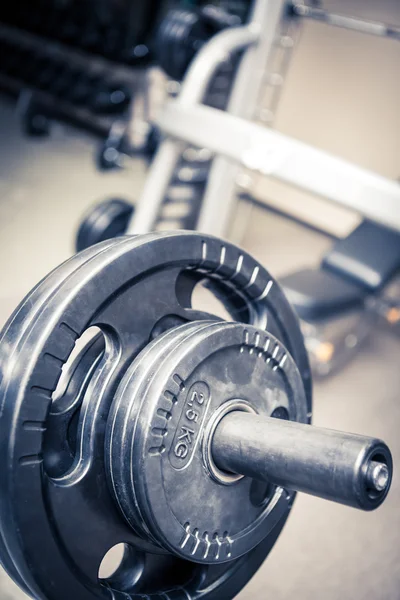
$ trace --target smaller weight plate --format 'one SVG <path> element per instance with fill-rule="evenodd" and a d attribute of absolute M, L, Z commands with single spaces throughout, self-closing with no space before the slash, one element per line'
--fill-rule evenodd
<path fill-rule="evenodd" d="M 76 242 L 76 248 L 77 252 L 87 248 L 105 240 L 120 236 L 125 234 L 135 206 L 125 201 L 117 198 L 113 198 L 97 204 L 93 207 L 91 207 L 81 222 L 77 235 Z"/>
<path fill-rule="evenodd" d="M 184 325 L 168 333 L 168 344 L 160 354 L 162 343 L 159 339 L 136 359 L 121 383 L 113 409 L 113 438 L 116 452 L 111 454 L 110 467 L 114 490 L 123 513 L 131 525 L 139 513 L 142 526 L 159 545 L 178 556 L 194 562 L 212 564 L 230 561 L 248 552 L 270 534 L 279 521 L 287 517 L 295 494 L 277 487 L 266 486 L 266 498 L 254 500 L 254 481 L 247 477 L 218 479 L 209 462 L 209 434 L 215 424 L 215 415 L 227 408 L 233 410 L 247 409 L 269 417 L 279 409 L 292 420 L 308 422 L 307 403 L 301 376 L 293 360 L 283 345 L 271 334 L 240 323 L 216 322 Z M 147 364 L 157 365 L 150 376 Z"/>

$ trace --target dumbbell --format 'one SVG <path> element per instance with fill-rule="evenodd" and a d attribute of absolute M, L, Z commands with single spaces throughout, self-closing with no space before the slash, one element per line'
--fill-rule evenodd
<path fill-rule="evenodd" d="M 136 154 L 139 154 L 148 160 L 152 159 L 157 149 L 160 142 L 160 132 L 155 126 L 149 126 L 148 132 L 144 139 L 143 143 L 137 143 L 136 147 L 129 138 L 126 125 L 120 120 L 115 120 L 110 130 L 106 140 L 101 143 L 96 153 L 96 164 L 99 170 L 104 171 L 109 171 L 124 168 L 126 159 L 131 157 Z"/>
<path fill-rule="evenodd" d="M 24 90 L 20 96 L 19 109 L 22 132 L 29 137 L 44 137 L 49 135 L 51 126 L 51 119 L 47 109 L 36 99 L 34 94 L 30 91 Z"/>
<path fill-rule="evenodd" d="M 70 73 L 70 86 L 65 89 L 65 96 L 67 100 L 75 104 L 85 106 L 92 111 L 101 114 L 113 114 L 122 112 L 128 106 L 131 99 L 131 92 L 129 88 L 123 84 L 107 82 L 101 74 L 93 74 L 67 68 Z"/>
<path fill-rule="evenodd" d="M 76 85 L 78 85 L 84 75 L 81 68 L 63 62 L 54 74 L 54 77 L 50 85 L 50 90 L 53 95 L 60 97 L 64 100 L 68 101 Z"/>
<path fill-rule="evenodd" d="M 50 55 L 48 55 L 43 59 L 42 66 L 36 80 L 36 84 L 38 88 L 47 91 L 51 92 L 52 87 L 60 72 L 63 70 L 65 63 L 61 60 Z"/>
<path fill-rule="evenodd" d="M 92 600 L 103 597 L 184 600 L 191 598 L 206 600 L 233 598 L 255 573 L 276 542 L 293 505 L 297 490 L 368 511 L 377 508 L 387 496 L 392 476 L 392 459 L 387 445 L 378 439 L 323 429 L 311 425 L 311 383 L 308 359 L 296 316 L 276 281 L 255 259 L 233 244 L 193 232 L 173 232 L 124 237 L 103 242 L 74 256 L 38 284 L 14 312 L 0 336 L 1 443 L 0 558 L 7 572 L 30 596 L 43 600 Z M 225 320 L 206 305 L 192 305 L 193 292 L 202 281 L 223 304 L 230 318 Z M 110 577 L 99 575 L 99 568 L 110 549 L 123 542 L 125 550 L 121 563 Z"/>
<path fill-rule="evenodd" d="M 110 114 L 121 113 L 130 103 L 132 96 L 132 92 L 126 84 L 103 80 L 101 84 L 94 92 L 91 102 L 91 106 L 94 112 L 102 114 Z"/>
<path fill-rule="evenodd" d="M 90 107 L 93 96 L 103 83 L 103 79 L 101 75 L 93 74 L 82 71 L 81 73 L 74 82 L 66 96 L 69 101 L 75 104 Z"/>

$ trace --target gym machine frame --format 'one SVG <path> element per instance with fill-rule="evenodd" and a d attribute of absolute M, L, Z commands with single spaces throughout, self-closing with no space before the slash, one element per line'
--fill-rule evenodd
<path fill-rule="evenodd" d="M 198 230 L 216 235 L 226 235 L 232 213 L 237 178 L 243 167 L 292 185 L 358 212 L 368 218 L 400 231 L 400 185 L 393 181 L 268 128 L 252 122 L 265 78 L 265 67 L 276 43 L 293 42 L 279 36 L 279 28 L 288 18 L 307 17 L 334 25 L 375 35 L 400 39 L 400 30 L 381 23 L 370 22 L 328 13 L 318 8 L 309 7 L 300 2 L 289 4 L 283 0 L 256 0 L 249 24 L 226 30 L 217 35 L 200 50 L 185 78 L 179 95 L 165 106 L 158 120 L 158 124 L 165 137 L 151 166 L 139 204 L 128 229 L 128 233 L 141 233 L 151 230 L 169 182 L 181 153 L 188 144 L 209 149 L 215 154 L 198 222 Z M 202 105 L 202 100 L 210 80 L 226 58 L 241 51 L 244 53 L 236 76 L 227 111 L 221 111 Z"/>

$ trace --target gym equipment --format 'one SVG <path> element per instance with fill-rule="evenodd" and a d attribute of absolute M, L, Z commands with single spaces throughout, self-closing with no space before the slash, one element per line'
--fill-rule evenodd
<path fill-rule="evenodd" d="M 207 5 L 193 10 L 176 9 L 170 10 L 164 18 L 158 31 L 156 45 L 157 62 L 171 78 L 178 81 L 182 80 L 189 65 L 200 48 L 217 33 L 228 27 L 240 25 L 241 21 L 237 15 L 231 14 L 219 6 Z"/>
<path fill-rule="evenodd" d="M 387 296 L 386 289 L 400 269 L 400 233 L 366 219 L 347 237 L 336 242 L 324 258 L 319 268 L 299 270 L 281 279 L 281 285 L 302 321 L 302 326 L 314 371 L 320 375 L 326 375 L 347 362 L 365 340 L 380 315 L 384 316 L 389 323 L 396 324 L 400 319 L 398 312 L 400 304 L 399 295 L 393 299 Z"/>
<path fill-rule="evenodd" d="M 122 85 L 116 82 L 103 81 L 102 88 L 96 92 L 92 101 L 93 111 L 101 114 L 119 114 L 128 107 L 132 99 L 132 92 L 126 85 Z"/>
<path fill-rule="evenodd" d="M 91 246 L 108 239 L 119 236 L 124 234 L 134 209 L 133 205 L 121 199 L 113 198 L 97 204 L 89 209 L 87 214 L 82 221 L 77 234 L 76 248 L 78 252 Z"/>
<path fill-rule="evenodd" d="M 303 2 L 296 1 L 291 4 L 290 9 L 295 16 L 308 18 L 314 20 L 324 22 L 330 25 L 372 35 L 400 40 L 400 28 L 380 22 L 368 21 L 344 15 L 335 14 L 325 10 L 316 1 L 315 5 L 307 5 Z"/>
<path fill-rule="evenodd" d="M 110 76 L 106 69 L 94 71 L 85 69 L 85 65 L 80 62 L 69 57 L 63 57 L 58 53 L 53 55 L 49 49 L 20 45 L 18 40 L 5 41 L 0 39 L 0 47 L 2 51 L 1 72 L 19 81 L 21 85 L 42 91 L 73 105 L 85 108 L 96 115 L 111 115 L 124 113 L 132 100 L 132 90 L 127 83 Z"/>
<path fill-rule="evenodd" d="M 0 48 L 1 52 L 0 71 L 0 82 L 2 89 L 17 97 L 17 111 L 20 117 L 22 130 L 28 136 L 44 136 L 49 135 L 52 121 L 59 120 L 85 129 L 106 140 L 106 145 L 112 137 L 112 133 L 120 126 L 114 127 L 115 120 L 122 124 L 123 132 L 127 130 L 130 112 L 130 105 L 138 92 L 143 93 L 142 75 L 128 76 L 126 71 L 117 76 L 111 74 L 107 66 L 98 65 L 94 67 L 86 62 L 80 57 L 65 55 L 47 46 L 42 47 L 32 44 L 29 40 L 23 41 L 17 36 L 5 40 L 1 39 L 2 32 L 0 26 Z M 126 147 L 132 150 L 132 144 L 127 141 Z M 140 152 L 142 148 L 135 148 L 136 152 Z M 109 159 L 109 152 L 105 152 L 105 156 Z"/>
<path fill-rule="evenodd" d="M 2 26 L 27 32 L 31 35 L 41 38 L 44 42 L 54 41 L 93 55 L 100 56 L 108 60 L 140 67 L 145 67 L 152 58 L 151 42 L 154 35 L 153 30 L 157 26 L 160 12 L 163 8 L 163 3 L 158 1 L 136 2 L 134 6 L 128 1 L 100 3 L 92 0 L 85 2 L 73 0 L 64 3 L 37 0 L 33 3 L 25 0 L 15 0 L 12 7 L 2 3 L 0 10 L 0 22 Z"/>
<path fill-rule="evenodd" d="M 51 120 L 45 108 L 36 100 L 31 92 L 25 90 L 25 93 L 20 95 L 18 107 L 19 115 L 20 113 L 21 128 L 24 134 L 30 137 L 45 137 L 49 135 L 51 127 Z"/>
<path fill-rule="evenodd" d="M 147 90 L 146 69 L 153 61 L 153 52 L 150 43 L 154 38 L 153 31 L 157 26 L 164 3 L 155 0 L 131 3 L 125 0 L 118 2 L 103 2 L 72 0 L 59 3 L 52 0 L 37 0 L 33 3 L 26 0 L 15 0 L 11 7 L 10 2 L 0 7 L 0 83 L 2 91 L 19 100 L 27 92 L 35 92 L 35 104 L 40 107 L 40 114 L 31 111 L 26 115 L 21 110 L 23 131 L 30 135 L 43 135 L 49 132 L 50 120 L 60 120 L 95 134 L 108 141 L 115 117 L 124 122 L 127 131 L 133 104 L 147 103 Z M 127 138 L 126 150 L 129 154 L 150 153 L 155 142 L 151 139 L 149 147 L 137 134 L 132 141 Z M 110 158 L 111 151 L 106 148 L 100 152 L 99 163 L 108 169 L 113 162 Z M 149 125 L 149 131 L 155 129 Z"/>
<path fill-rule="evenodd" d="M 206 149 L 187 148 L 182 154 L 164 190 L 164 197 L 156 219 L 153 225 L 153 230 L 187 229 L 191 230 L 196 228 L 203 197 L 212 163 L 213 155 Z M 158 127 L 150 126 L 144 143 L 135 146 L 130 142 L 127 130 L 126 123 L 116 121 L 113 125 L 106 140 L 100 147 L 96 157 L 98 168 L 102 170 L 110 170 L 123 168 L 127 158 L 138 153 L 152 159 L 162 140 Z M 204 103 L 222 110 L 226 108 L 237 65 L 237 58 L 223 62 L 205 89 Z M 82 248 L 77 241 L 76 248 Z M 127 220 L 126 227 L 130 224 Z"/>
<path fill-rule="evenodd" d="M 67 98 L 78 105 L 90 105 L 91 99 L 93 95 L 100 86 L 101 84 L 101 79 L 98 74 L 82 73 L 77 78 L 74 85 L 72 86 L 67 94 Z"/>
<path fill-rule="evenodd" d="M 381 440 L 318 428 L 311 425 L 311 380 L 307 355 L 296 317 L 277 282 L 247 253 L 225 241 L 192 232 L 172 232 L 125 237 L 100 243 L 72 257 L 38 284 L 14 312 L 0 335 L 1 460 L 0 485 L 0 556 L 7 573 L 30 595 L 41 600 L 112 598 L 222 599 L 234 597 L 256 571 L 276 541 L 292 507 L 296 489 L 365 510 L 377 508 L 387 496 L 392 476 L 392 461 L 389 449 Z M 194 291 L 204 281 L 229 314 L 229 321 L 191 304 Z M 113 575 L 99 580 L 99 566 L 111 547 L 125 543 L 123 560 Z"/>
<path fill-rule="evenodd" d="M 178 96 L 167 104 L 158 120 L 158 125 L 164 137 L 150 170 L 143 193 L 127 232 L 133 234 L 161 228 L 169 185 L 179 171 L 181 156 L 188 146 L 206 149 L 213 158 L 207 178 L 196 206 L 195 228 L 215 235 L 225 235 L 229 227 L 239 182 L 247 198 L 251 197 L 251 179 L 245 171 L 250 171 L 279 180 L 359 212 L 366 220 L 397 238 L 400 227 L 400 186 L 396 183 L 274 131 L 251 120 L 271 123 L 288 60 L 302 17 L 317 18 L 330 24 L 400 40 L 398 28 L 330 14 L 320 8 L 297 3 L 259 1 L 254 3 L 247 24 L 225 30 L 215 35 L 195 56 L 184 79 Z M 347 362 L 370 332 L 379 317 L 394 326 L 400 321 L 398 286 L 392 285 L 397 268 L 389 271 L 383 285 L 374 289 L 361 286 L 344 274 L 344 279 L 324 266 L 322 274 L 306 270 L 283 281 L 301 315 L 309 304 L 314 317 L 303 319 L 302 326 L 317 374 L 328 374 L 338 366 Z M 243 55 L 234 76 L 225 112 L 203 104 L 210 82 L 227 57 L 239 56 Z M 374 252 L 382 237 L 367 236 Z M 353 256 L 348 256 L 347 262 L 361 263 L 356 249 Z M 398 266 L 399 252 L 395 242 L 393 260 Z M 260 99 L 270 97 L 268 106 L 260 107 Z M 359 243 L 356 236 L 353 247 Z"/>
<path fill-rule="evenodd" d="M 187 229 L 195 229 L 208 176 L 212 163 L 212 154 L 204 149 L 189 148 L 184 152 L 173 173 L 167 187 L 157 221 L 154 225 L 154 230 Z M 158 127 L 150 126 L 143 144 L 133 145 L 129 138 L 126 122 L 116 121 L 113 125 L 105 142 L 101 144 L 96 157 L 96 162 L 99 169 L 104 170 L 111 170 L 123 168 L 127 158 L 138 153 L 152 159 L 161 142 L 161 137 Z M 209 83 L 206 95 L 204 100 L 207 105 L 223 110 L 226 106 L 235 72 L 237 60 L 228 60 L 223 63 Z M 77 250 L 82 249 L 81 241 L 77 238 L 76 245 Z M 118 233 L 125 233 L 131 219 L 125 219 L 126 229 Z M 97 231 L 93 237 L 86 235 L 85 240 L 97 239 Z M 213 7 L 204 7 L 213 12 Z M 168 13 L 166 20 L 170 17 Z"/>
<path fill-rule="evenodd" d="M 116 120 L 112 125 L 105 140 L 100 145 L 96 153 L 96 164 L 100 171 L 105 171 L 123 168 L 125 160 L 129 153 L 131 148 L 129 142 L 127 132 L 127 121 Z M 127 225 L 130 224 L 128 220 Z"/>
<path fill-rule="evenodd" d="M 207 149 L 215 155 L 205 189 L 196 226 L 199 230 L 218 235 L 225 235 L 229 227 L 237 190 L 237 182 L 244 168 L 274 178 L 355 210 L 369 219 L 394 229 L 400 229 L 400 214 L 397 208 L 400 198 L 400 186 L 396 183 L 251 121 L 273 119 L 276 96 L 282 88 L 285 71 L 301 21 L 299 3 L 273 2 L 257 0 L 252 7 L 246 24 L 226 29 L 212 37 L 197 53 L 182 83 L 180 92 L 175 99 L 168 102 L 157 122 L 164 137 L 149 173 L 143 193 L 128 231 L 134 233 L 153 230 L 165 197 L 165 192 L 178 163 L 183 149 L 188 145 Z M 210 82 L 227 58 L 237 56 L 241 53 L 242 57 L 234 78 L 226 111 L 202 105 Z M 376 34 L 398 39 L 396 28 L 343 17 L 344 25 Z M 273 98 L 271 106 L 259 106 L 268 89 Z M 268 71 L 277 54 L 280 60 L 276 71 Z M 303 4 L 304 18 L 317 14 Z M 251 187 L 246 187 L 246 193 L 251 195 Z"/>

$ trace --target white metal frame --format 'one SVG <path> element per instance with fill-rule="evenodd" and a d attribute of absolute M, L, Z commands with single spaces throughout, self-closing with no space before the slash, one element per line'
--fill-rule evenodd
<path fill-rule="evenodd" d="M 251 122 L 257 103 L 267 61 L 276 39 L 287 5 L 284 0 L 255 0 L 252 17 L 248 25 L 230 29 L 219 34 L 203 47 L 191 66 L 177 98 L 167 104 L 158 120 L 158 124 L 166 136 L 152 164 L 139 205 L 129 229 L 129 233 L 140 233 L 151 229 L 177 162 L 186 144 L 207 148 L 216 154 L 210 174 L 199 219 L 198 230 L 220 236 L 226 233 L 234 200 L 237 174 L 244 167 L 285 182 L 357 211 L 364 216 L 400 231 L 400 184 L 390 180 L 275 131 Z M 246 50 L 236 76 L 227 112 L 201 105 L 206 89 L 213 75 L 226 58 L 240 50 Z"/>

